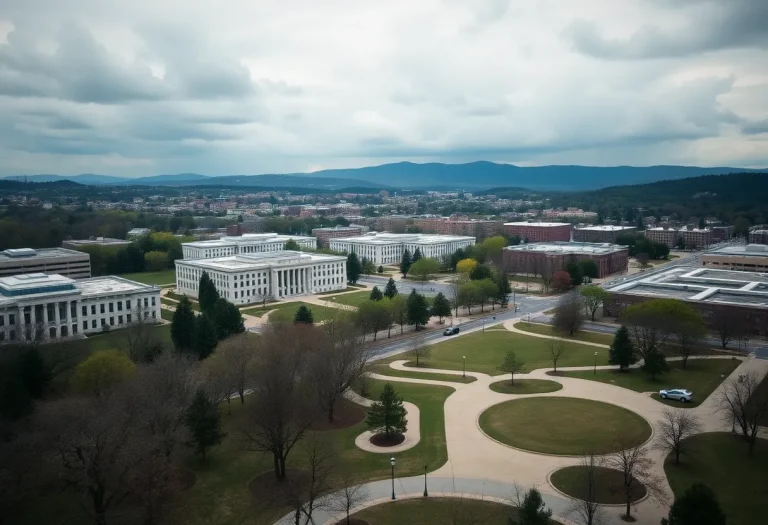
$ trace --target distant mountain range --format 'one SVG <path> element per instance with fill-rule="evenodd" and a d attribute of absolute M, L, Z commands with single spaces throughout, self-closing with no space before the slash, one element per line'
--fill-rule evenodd
<path fill-rule="evenodd" d="M 91 174 L 71 176 L 49 175 L 28 175 L 25 179 L 32 182 L 47 182 L 65 180 L 91 185 L 201 186 L 223 186 L 238 187 L 339 189 L 347 187 L 397 189 L 485 190 L 498 187 L 521 187 L 533 190 L 564 190 L 569 191 L 590 190 L 620 185 L 642 184 L 664 180 L 673 180 L 699 176 L 751 172 L 768 173 L 768 169 L 749 169 L 728 167 L 659 166 L 637 167 L 627 166 L 605 167 L 592 167 L 575 165 L 526 167 L 482 161 L 465 164 L 417 163 L 404 162 L 352 169 L 332 169 L 309 173 L 209 176 L 191 173 L 163 175 L 135 178 L 128 178 Z M 5 179 L 24 180 L 24 176 L 10 176 Z"/>

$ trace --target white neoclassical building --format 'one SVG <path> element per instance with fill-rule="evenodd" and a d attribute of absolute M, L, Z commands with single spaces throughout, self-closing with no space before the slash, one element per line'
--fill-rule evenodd
<path fill-rule="evenodd" d="M 246 254 L 276 252 L 284 250 L 284 246 L 289 240 L 293 240 L 302 248 L 316 249 L 316 237 L 289 235 L 282 235 L 275 233 L 260 233 L 256 234 L 244 234 L 240 236 L 226 236 L 217 240 L 199 241 L 182 244 L 183 259 L 200 259 L 215 258 Z"/>
<path fill-rule="evenodd" d="M 331 239 L 330 246 L 332 250 L 350 253 L 354 252 L 360 257 L 365 257 L 370 260 L 376 265 L 397 263 L 401 261 L 403 253 L 407 249 L 412 255 L 418 248 L 423 256 L 438 259 L 444 255 L 453 254 L 457 249 L 466 247 L 475 244 L 475 238 L 468 236 L 378 233 L 374 232 L 363 236 Z"/>
<path fill-rule="evenodd" d="M 272 298 L 277 299 L 345 289 L 347 285 L 346 257 L 293 251 L 278 251 L 280 252 L 234 255 L 208 259 L 176 260 L 176 285 L 178 293 L 197 298 L 200 279 L 204 271 L 208 274 L 220 295 L 234 304 L 249 304 Z"/>
<path fill-rule="evenodd" d="M 150 322 L 160 320 L 160 288 L 113 276 L 98 277 L 76 280 L 57 274 L 31 273 L 0 278 L 0 345 L 33 341 L 50 341 L 77 337 L 110 329 L 128 326 L 141 318 Z"/>

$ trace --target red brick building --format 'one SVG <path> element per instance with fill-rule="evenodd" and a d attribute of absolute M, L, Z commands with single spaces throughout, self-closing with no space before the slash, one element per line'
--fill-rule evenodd
<path fill-rule="evenodd" d="M 622 235 L 637 234 L 637 227 L 629 226 L 607 225 L 593 225 L 595 226 L 577 227 L 573 229 L 573 242 L 580 242 L 605 243 L 615 243 L 617 238 Z"/>
<path fill-rule="evenodd" d="M 505 232 L 502 221 L 484 220 L 460 219 L 453 216 L 448 218 L 444 217 L 414 218 L 413 226 L 418 227 L 421 233 L 464 236 L 472 236 L 479 240 Z"/>
<path fill-rule="evenodd" d="M 749 232 L 749 244 L 768 244 L 768 229 L 756 229 L 758 230 L 753 230 Z"/>
<path fill-rule="evenodd" d="M 568 223 L 544 222 L 512 222 L 510 223 L 505 223 L 504 227 L 508 235 L 514 235 L 519 237 L 525 242 L 547 242 L 562 241 L 567 242 L 571 240 L 571 235 L 572 225 Z"/>
<path fill-rule="evenodd" d="M 650 241 L 664 244 L 671 248 L 675 247 L 681 238 L 685 248 L 692 249 L 705 247 L 714 243 L 713 235 L 713 231 L 707 227 L 703 229 L 687 227 L 679 229 L 664 227 L 659 227 L 655 228 L 650 228 L 645 231 L 645 235 Z"/>
<path fill-rule="evenodd" d="M 541 274 L 545 272 L 551 274 L 557 271 L 565 269 L 569 262 L 574 261 L 591 260 L 595 262 L 598 272 L 598 278 L 621 272 L 626 271 L 628 266 L 628 247 L 602 243 L 551 242 L 547 243 L 527 244 L 503 248 L 503 265 L 507 272 L 514 273 Z"/>
<path fill-rule="evenodd" d="M 349 227 L 337 226 L 332 228 L 328 227 L 324 228 L 316 228 L 312 230 L 312 236 L 316 237 L 318 248 L 328 248 L 330 244 L 330 239 L 336 238 L 353 237 L 360 236 L 363 232 L 361 227 L 347 226 Z"/>

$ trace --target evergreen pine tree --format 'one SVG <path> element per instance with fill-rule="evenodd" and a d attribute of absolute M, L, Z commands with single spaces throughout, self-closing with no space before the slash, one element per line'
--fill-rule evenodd
<path fill-rule="evenodd" d="M 384 433 L 386 439 L 390 439 L 396 434 L 403 434 L 407 429 L 406 411 L 404 407 L 402 398 L 398 396 L 393 387 L 390 383 L 386 383 L 378 401 L 373 403 L 370 408 L 366 419 L 366 423 L 371 431 L 375 433 Z"/>
<path fill-rule="evenodd" d="M 375 287 L 371 291 L 369 299 L 373 301 L 378 301 L 382 300 L 384 296 L 377 286 L 373 286 Z"/>
<path fill-rule="evenodd" d="M 39 351 L 36 347 L 26 348 L 17 359 L 18 375 L 24 384 L 31 397 L 36 399 L 42 396 L 51 378 L 50 371 L 43 361 Z"/>
<path fill-rule="evenodd" d="M 346 268 L 347 270 L 347 278 L 349 283 L 354 284 L 357 282 L 362 272 L 362 267 L 361 263 L 356 254 L 353 252 L 347 256 Z"/>
<path fill-rule="evenodd" d="M 405 278 L 409 270 L 412 263 L 411 254 L 407 248 L 403 253 L 400 265 L 400 271 Z"/>
<path fill-rule="evenodd" d="M 204 271 L 201 276 L 198 289 L 198 301 L 202 312 L 206 312 L 213 308 L 214 304 L 220 297 L 220 296 L 213 282 L 205 271 Z"/>
<path fill-rule="evenodd" d="M 431 310 L 431 314 L 438 317 L 441 324 L 443 323 L 443 318 L 451 316 L 451 306 L 449 301 L 441 291 L 434 298 Z"/>
<path fill-rule="evenodd" d="M 551 509 L 547 509 L 540 492 L 535 487 L 530 489 L 525 495 L 517 510 L 517 520 L 510 520 L 511 525 L 549 525 L 552 513 Z"/>
<path fill-rule="evenodd" d="M 423 295 L 416 293 L 415 289 L 412 289 L 412 291 L 408 298 L 407 305 L 407 314 L 408 324 L 415 325 L 417 330 L 421 326 L 426 325 L 430 319 L 430 314 L 426 299 Z"/>
<path fill-rule="evenodd" d="M 377 270 L 377 274 L 378 273 L 380 274 L 384 272 L 383 266 L 379 265 Z"/>
<path fill-rule="evenodd" d="M 185 296 L 181 298 L 173 315 L 171 323 L 171 338 L 177 352 L 189 352 L 193 351 L 193 341 L 195 333 L 195 314 L 192 308 L 191 302 Z"/>
<path fill-rule="evenodd" d="M 197 391 L 192 403 L 185 414 L 185 422 L 190 431 L 191 443 L 195 450 L 195 453 L 200 455 L 205 461 L 207 452 L 211 447 L 220 444 L 225 435 L 221 429 L 220 413 L 217 406 L 210 399 L 202 389 Z"/>
<path fill-rule="evenodd" d="M 221 340 L 235 334 L 245 332 L 243 319 L 239 309 L 236 306 L 225 299 L 219 298 L 214 304 L 213 308 L 210 312 L 211 320 L 215 326 L 217 339 Z"/>
<path fill-rule="evenodd" d="M 500 272 L 500 273 L 495 281 L 498 290 L 498 294 L 496 298 L 500 304 L 506 304 L 508 300 L 508 295 L 512 293 L 512 289 L 507 275 L 505 272 Z"/>
<path fill-rule="evenodd" d="M 204 313 L 197 316 L 195 320 L 195 325 L 193 345 L 194 354 L 201 360 L 212 354 L 216 347 L 218 341 L 216 329 L 215 325 L 211 319 L 211 313 Z"/>
<path fill-rule="evenodd" d="M 309 307 L 305 305 L 301 305 L 297 310 L 294 316 L 294 324 L 306 324 L 310 325 L 313 324 L 313 315 Z"/>
<path fill-rule="evenodd" d="M 667 372 L 669 369 L 666 359 L 663 353 L 657 350 L 652 351 L 647 353 L 642 366 L 643 371 L 650 375 L 651 379 L 655 380 L 657 376 Z"/>
<path fill-rule="evenodd" d="M 394 279 L 390 277 L 386 285 L 384 292 L 383 291 L 384 296 L 391 299 L 398 294 L 398 291 Z"/>
<path fill-rule="evenodd" d="M 411 264 L 415 263 L 416 262 L 422 258 L 422 254 L 420 250 L 421 249 L 417 247 L 413 255 L 411 260 Z"/>
<path fill-rule="evenodd" d="M 626 369 L 631 365 L 634 364 L 637 360 L 632 342 L 631 342 L 628 330 L 625 326 L 621 326 L 617 331 L 609 351 L 609 363 L 613 365 L 618 365 L 622 371 Z"/>
<path fill-rule="evenodd" d="M 670 509 L 668 520 L 662 520 L 662 524 L 671 525 L 726 525 L 726 518 L 718 502 L 714 491 L 702 483 L 694 483 L 678 498 L 674 502 Z"/>

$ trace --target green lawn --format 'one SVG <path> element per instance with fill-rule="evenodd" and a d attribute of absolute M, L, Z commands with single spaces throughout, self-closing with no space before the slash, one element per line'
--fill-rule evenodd
<path fill-rule="evenodd" d="M 678 361 L 669 361 L 670 371 L 654 381 L 639 369 L 634 369 L 628 372 L 620 372 L 616 370 L 600 370 L 595 374 L 591 371 L 563 372 L 565 376 L 598 381 L 612 384 L 640 392 L 657 392 L 661 389 L 678 388 L 685 388 L 694 392 L 694 402 L 685 404 L 675 401 L 665 402 L 674 406 L 693 407 L 704 401 L 717 387 L 721 382 L 721 375 L 727 376 L 742 362 L 734 359 L 689 359 L 686 369 L 682 369 L 682 363 Z"/>
<path fill-rule="evenodd" d="M 353 515 L 356 519 L 364 520 L 370 525 L 398 525 L 406 523 L 410 525 L 430 525 L 438 523 L 449 524 L 462 524 L 466 523 L 508 525 L 510 517 L 517 515 L 513 507 L 494 502 L 469 499 L 447 498 L 429 498 L 399 500 L 380 504 L 363 510 Z"/>
<path fill-rule="evenodd" d="M 358 307 L 362 304 L 370 300 L 370 290 L 364 290 L 358 292 L 348 293 L 343 295 L 326 297 L 325 300 L 354 307 Z M 380 289 L 383 294 L 383 289 Z"/>
<path fill-rule="evenodd" d="M 603 454 L 643 443 L 651 436 L 651 427 L 642 417 L 626 409 L 606 403 L 582 399 L 562 397 L 538 397 L 508 401 L 491 407 L 481 414 L 479 421 L 480 428 L 494 439 L 511 446 L 535 452 L 563 455 Z"/>
<path fill-rule="evenodd" d="M 572 341 L 583 341 L 600 344 L 609 345 L 613 342 L 613 335 L 602 333 L 587 331 L 583 331 L 577 332 L 574 336 L 570 336 L 555 332 L 551 325 L 531 323 L 531 324 L 523 321 L 516 323 L 515 327 L 520 330 L 532 333 L 546 335 L 556 335 Z"/>
<path fill-rule="evenodd" d="M 166 270 L 155 272 L 145 272 L 122 274 L 120 277 L 147 284 L 156 285 L 162 285 L 174 283 L 176 282 L 175 275 L 175 269 Z"/>
<path fill-rule="evenodd" d="M 462 375 L 447 374 L 412 371 L 405 371 L 393 369 L 386 364 L 377 362 L 369 368 L 370 372 L 376 373 L 382 375 L 397 377 L 402 377 L 418 379 L 426 379 L 440 381 L 447 381 L 459 383 L 470 383 L 476 381 L 475 376 L 470 376 L 462 377 Z"/>
<path fill-rule="evenodd" d="M 332 318 L 337 315 L 345 313 L 345 311 L 335 308 L 300 302 L 295 302 L 275 308 L 269 317 L 270 320 L 292 322 L 296 312 L 301 305 L 306 305 L 311 311 L 313 315 L 313 321 L 316 323 Z"/>
<path fill-rule="evenodd" d="M 490 384 L 489 387 L 492 391 L 505 394 L 532 394 L 553 392 L 563 389 L 562 384 L 554 381 L 534 379 L 516 379 L 512 385 L 508 379 L 495 382 Z"/>
<path fill-rule="evenodd" d="M 690 444 L 694 446 L 695 454 L 682 459 L 680 465 L 674 465 L 674 455 L 669 455 L 664 466 L 669 483 L 676 497 L 681 496 L 686 489 L 695 482 L 701 482 L 713 489 L 722 508 L 726 515 L 728 525 L 751 525 L 765 522 L 765 502 L 768 498 L 768 440 L 758 440 L 753 457 L 748 456 L 747 444 L 738 436 L 727 433 L 706 433 L 689 438 Z"/>
<path fill-rule="evenodd" d="M 478 332 L 458 337 L 450 338 L 443 342 L 431 346 L 431 356 L 423 362 L 423 366 L 454 370 L 463 370 L 463 356 L 466 356 L 466 370 L 496 375 L 501 373 L 498 369 L 507 351 L 514 350 L 518 358 L 525 362 L 527 371 L 552 366 L 548 340 L 505 331 Z M 608 349 L 567 342 L 565 355 L 558 361 L 558 366 L 588 366 L 594 363 L 594 353 L 598 352 L 597 364 L 608 365 Z M 407 354 L 401 354 L 393 359 L 407 359 Z"/>
<path fill-rule="evenodd" d="M 174 313 L 175 312 L 165 309 L 161 309 L 161 315 L 162 319 L 169 321 L 172 321 Z"/>
<path fill-rule="evenodd" d="M 603 504 L 626 504 L 623 484 L 624 480 L 622 471 L 603 467 L 597 467 L 595 479 L 596 492 L 594 496 L 596 502 Z M 555 471 L 550 478 L 551 483 L 559 490 L 568 495 L 583 500 L 586 496 L 585 484 L 586 478 L 586 468 L 582 466 L 569 466 Z M 632 500 L 637 501 L 646 495 L 646 489 L 642 484 L 636 483 Z"/>

